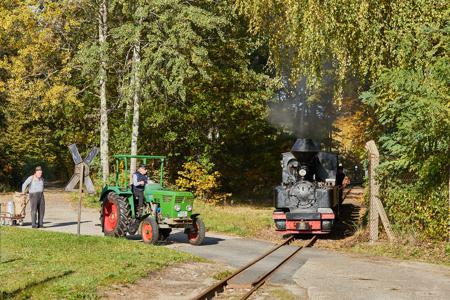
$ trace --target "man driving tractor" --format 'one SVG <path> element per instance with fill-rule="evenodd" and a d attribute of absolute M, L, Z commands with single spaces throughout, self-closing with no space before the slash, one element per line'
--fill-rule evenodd
<path fill-rule="evenodd" d="M 138 200 L 138 203 L 136 209 L 138 215 L 142 215 L 142 209 L 144 202 L 144 195 L 145 185 L 148 183 L 153 183 L 153 181 L 148 179 L 146 165 L 144 164 L 140 164 L 138 169 L 133 175 L 133 193 L 134 197 Z"/>

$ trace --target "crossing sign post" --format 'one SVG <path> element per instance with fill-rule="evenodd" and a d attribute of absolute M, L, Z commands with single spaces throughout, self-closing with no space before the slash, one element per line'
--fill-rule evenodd
<path fill-rule="evenodd" d="M 89 168 L 90 165 L 98 152 L 98 148 L 94 147 L 89 153 L 83 161 L 75 143 L 68 146 L 74 162 L 75 166 L 74 174 L 73 175 L 66 186 L 65 191 L 78 191 L 79 193 L 77 234 L 80 235 L 81 211 L 81 206 L 83 194 L 83 183 L 89 194 L 95 194 L 95 188 L 93 183 L 90 177 Z M 78 183 L 78 189 L 75 188 Z"/>

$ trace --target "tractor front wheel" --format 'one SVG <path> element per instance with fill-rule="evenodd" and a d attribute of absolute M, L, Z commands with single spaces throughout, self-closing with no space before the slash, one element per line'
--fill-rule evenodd
<path fill-rule="evenodd" d="M 203 222 L 200 218 L 195 218 L 193 224 L 193 228 L 190 229 L 187 234 L 188 235 L 189 243 L 193 245 L 200 245 L 202 244 L 205 237 L 205 230 L 206 232 L 205 226 Z"/>
<path fill-rule="evenodd" d="M 153 217 L 148 217 L 143 220 L 142 219 L 141 225 L 140 225 L 142 238 L 144 243 L 151 244 L 153 244 L 157 242 L 159 238 L 159 227 L 156 221 Z"/>
<path fill-rule="evenodd" d="M 109 236 L 121 237 L 126 235 L 126 233 L 130 216 L 130 210 L 128 202 L 125 198 L 120 196 L 113 192 L 110 192 L 104 200 L 102 204 L 101 217 L 103 227 L 104 235 Z"/>

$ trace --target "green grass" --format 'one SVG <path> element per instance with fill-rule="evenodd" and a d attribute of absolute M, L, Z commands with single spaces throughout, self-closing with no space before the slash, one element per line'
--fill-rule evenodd
<path fill-rule="evenodd" d="M 288 300 L 292 300 L 297 299 L 296 295 L 295 295 L 291 292 L 288 290 L 281 288 L 271 288 L 273 289 L 269 289 L 269 291 L 273 299 Z"/>
<path fill-rule="evenodd" d="M 261 233 L 268 230 L 273 229 L 273 223 L 272 216 L 273 208 L 260 208 L 242 205 L 230 206 L 217 206 L 209 205 L 199 201 L 194 201 L 194 211 L 201 214 L 201 216 L 206 226 L 207 230 L 211 231 L 236 235 L 246 237 L 261 237 Z"/>
<path fill-rule="evenodd" d="M 348 251 L 368 255 L 396 258 L 406 260 L 411 260 L 438 264 L 442 264 L 450 266 L 450 243 L 440 242 L 419 242 L 413 243 L 403 242 L 398 242 L 393 243 L 385 242 L 378 242 L 373 244 L 366 242 L 357 244 L 347 249 Z"/>
<path fill-rule="evenodd" d="M 113 238 L 85 236 L 78 237 L 74 235 L 62 233 L 48 232 L 38 230 L 0 227 L 0 299 L 27 299 L 31 297 L 35 299 L 97 299 L 97 289 L 115 284 L 132 283 L 151 272 L 172 264 L 190 261 L 199 261 L 200 259 L 193 256 L 162 247 L 147 245 L 140 242 Z"/>
<path fill-rule="evenodd" d="M 224 270 L 226 271 L 222 271 L 217 273 L 213 275 L 213 279 L 218 280 L 223 280 L 233 274 L 233 272 L 229 270 Z"/>

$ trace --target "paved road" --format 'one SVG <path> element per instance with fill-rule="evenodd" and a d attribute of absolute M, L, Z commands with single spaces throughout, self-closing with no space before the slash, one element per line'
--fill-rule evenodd
<path fill-rule="evenodd" d="M 290 265 L 279 272 L 272 278 L 272 283 L 281 284 L 297 295 L 299 299 L 450 299 L 450 267 L 381 258 L 371 258 L 358 255 L 343 254 L 314 248 L 304 249 L 294 260 Z M 186 242 L 186 236 L 181 232 L 176 232 L 169 237 L 168 247 L 198 255 L 237 268 L 252 260 L 272 247 L 272 243 L 232 237 L 216 234 L 207 234 L 204 246 L 192 246 Z M 51 191 L 46 194 L 47 207 L 44 230 L 76 233 L 77 211 L 75 205 L 67 201 L 68 195 L 55 191 Z M 82 213 L 81 233 L 91 235 L 102 235 L 98 217 L 98 210 L 83 208 Z M 30 227 L 29 207 L 24 227 Z M 0 195 L 1 200 L 8 199 L 9 195 Z"/>
<path fill-rule="evenodd" d="M 53 189 L 45 193 L 46 209 L 44 223 L 44 230 L 71 233 L 77 233 L 77 220 L 78 212 L 75 203 L 68 201 L 72 196 L 70 193 L 64 193 L 57 189 Z M 103 235 L 101 229 L 99 218 L 99 210 L 87 208 L 82 208 L 81 223 L 80 227 L 82 234 L 91 235 Z M 24 220 L 24 228 L 31 228 L 30 205 L 28 205 L 26 211 L 26 216 Z M 0 201 L 12 199 L 12 195 L 2 194 L 0 197 Z"/>

